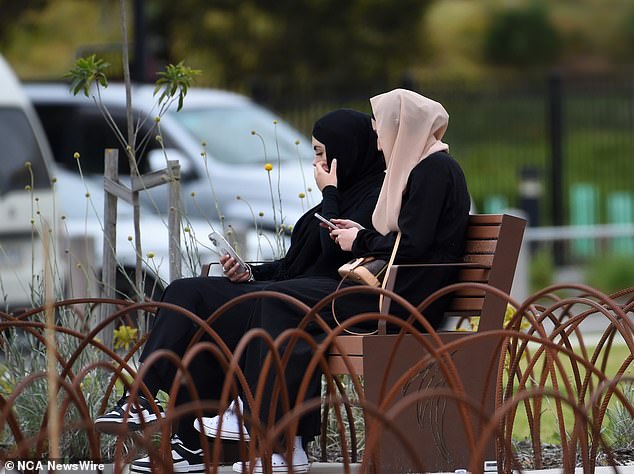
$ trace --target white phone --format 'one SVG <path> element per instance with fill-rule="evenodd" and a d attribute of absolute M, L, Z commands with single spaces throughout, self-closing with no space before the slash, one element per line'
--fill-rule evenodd
<path fill-rule="evenodd" d="M 331 228 L 334 229 L 338 229 L 338 227 L 333 223 L 319 214 L 320 213 L 315 212 L 314 215 L 314 216 L 327 225 Z"/>
<path fill-rule="evenodd" d="M 237 264 L 239 264 L 238 272 L 240 273 L 249 271 L 249 267 L 238 255 L 235 250 L 219 232 L 213 232 L 208 235 L 208 237 L 215 248 L 215 252 L 220 256 L 228 255 L 234 259 Z"/>

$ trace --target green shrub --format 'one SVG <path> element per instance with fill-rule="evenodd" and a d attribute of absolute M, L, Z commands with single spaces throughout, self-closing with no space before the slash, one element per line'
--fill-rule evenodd
<path fill-rule="evenodd" d="M 634 257 L 629 257 L 614 255 L 609 255 L 597 259 L 588 264 L 586 268 L 586 280 L 590 286 L 609 294 L 622 289 L 630 287 L 634 285 Z"/>
<path fill-rule="evenodd" d="M 561 48 L 561 40 L 558 32 L 548 18 L 546 9 L 538 5 L 532 5 L 527 7 L 506 9 L 497 11 L 492 18 L 489 29 L 485 36 L 484 51 L 486 59 L 495 64 L 514 66 L 535 66 L 549 63 L 558 58 Z"/>
<path fill-rule="evenodd" d="M 530 286 L 531 292 L 535 292 L 544 288 L 552 284 L 554 280 L 555 268 L 551 253 L 549 249 L 545 247 L 536 250 L 530 260 L 529 269 Z"/>

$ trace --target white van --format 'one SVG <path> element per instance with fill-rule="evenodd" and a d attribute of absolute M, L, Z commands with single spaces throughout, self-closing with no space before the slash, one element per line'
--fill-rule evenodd
<path fill-rule="evenodd" d="M 160 121 L 160 129 L 165 151 L 156 139 L 159 129 L 154 119 L 157 114 L 157 99 L 152 85 L 138 85 L 133 88 L 132 99 L 135 121 L 138 125 L 137 159 L 140 172 L 144 173 L 165 167 L 165 159 L 179 160 L 181 168 L 182 205 L 187 216 L 217 219 L 224 218 L 226 223 L 242 228 L 256 224 L 272 230 L 274 223 L 291 225 L 312 205 L 320 201 L 320 194 L 313 182 L 312 151 L 309 139 L 270 112 L 244 96 L 221 90 L 189 88 L 183 109 L 177 112 L 174 104 Z M 84 174 L 90 176 L 103 176 L 103 149 L 108 148 L 122 148 L 94 101 L 81 94 L 73 96 L 67 84 L 25 84 L 26 90 L 38 113 L 49 139 L 56 163 L 66 170 L 77 174 L 77 165 L 73 157 L 74 152 L 80 152 Z M 125 90 L 121 84 L 111 84 L 100 92 L 101 100 L 121 130 L 125 130 Z M 167 208 L 167 189 L 162 187 L 150 190 L 152 198 L 142 196 L 146 203 L 164 213 Z M 119 177 L 127 176 L 130 169 L 121 151 Z M 270 175 L 263 167 L 267 163 L 274 165 Z"/>
<path fill-rule="evenodd" d="M 43 242 L 44 222 L 53 225 L 53 201 L 48 167 L 51 153 L 36 114 L 12 70 L 5 60 L 0 55 L 0 311 L 5 311 L 11 305 L 29 302 L 41 289 L 41 270 L 44 264 L 44 246 Z"/>

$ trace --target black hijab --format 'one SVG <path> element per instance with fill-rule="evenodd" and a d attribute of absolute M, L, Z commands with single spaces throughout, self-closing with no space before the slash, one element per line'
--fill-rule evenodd
<path fill-rule="evenodd" d="M 329 166 L 333 158 L 337 158 L 337 190 L 339 194 L 339 210 L 342 217 L 346 217 L 350 211 L 356 208 L 367 199 L 376 199 L 384 177 L 385 163 L 382 153 L 377 149 L 377 137 L 372 128 L 370 115 L 350 109 L 338 109 L 325 115 L 315 122 L 312 135 L 325 146 Z M 328 232 L 315 223 L 314 213 L 322 210 L 322 202 L 303 215 L 295 225 L 291 238 L 291 245 L 283 261 L 281 278 L 292 278 L 309 273 L 309 269 L 325 265 L 338 267 L 349 258 L 349 254 L 339 250 L 341 262 L 321 262 L 323 259 L 320 232 Z M 368 221 L 362 225 L 371 226 L 371 216 L 368 216 Z"/>

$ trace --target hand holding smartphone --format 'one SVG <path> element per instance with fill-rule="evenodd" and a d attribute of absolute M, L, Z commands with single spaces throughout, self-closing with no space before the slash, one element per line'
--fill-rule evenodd
<path fill-rule="evenodd" d="M 337 229 L 338 227 L 330 221 L 319 214 L 320 213 L 315 212 L 314 215 L 317 218 L 322 222 L 329 226 L 332 229 Z"/>
<path fill-rule="evenodd" d="M 248 265 L 241 259 L 233 248 L 219 232 L 213 232 L 208 235 L 208 237 L 214 247 L 214 251 L 220 256 L 228 255 L 235 260 L 235 262 L 239 265 L 238 272 L 241 273 L 250 271 Z"/>

